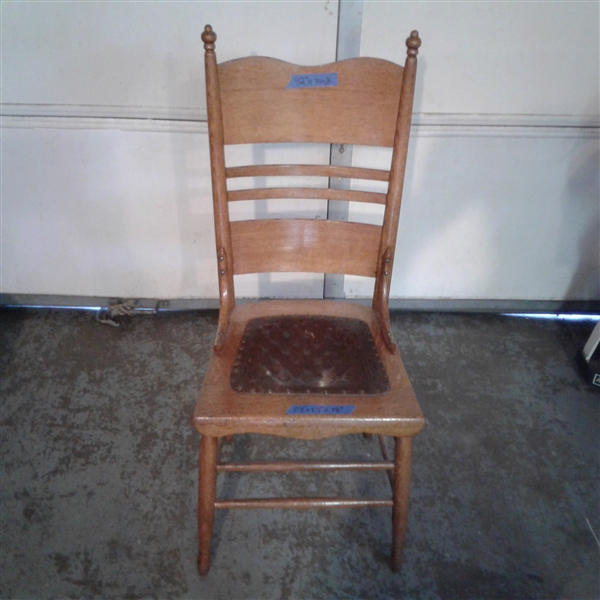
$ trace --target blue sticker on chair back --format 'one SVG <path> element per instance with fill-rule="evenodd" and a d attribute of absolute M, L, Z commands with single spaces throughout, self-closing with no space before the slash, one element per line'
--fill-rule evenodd
<path fill-rule="evenodd" d="M 338 87 L 338 73 L 316 73 L 314 74 L 296 74 L 292 75 L 290 80 L 286 87 L 288 89 L 312 88 L 327 87 Z"/>
<path fill-rule="evenodd" d="M 286 412 L 287 415 L 348 415 L 352 413 L 355 408 L 355 405 L 292 405 Z"/>

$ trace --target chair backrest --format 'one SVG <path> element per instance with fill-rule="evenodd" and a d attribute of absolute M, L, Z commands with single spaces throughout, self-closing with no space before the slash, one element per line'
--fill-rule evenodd
<path fill-rule="evenodd" d="M 386 311 L 406 161 L 414 92 L 418 49 L 421 42 L 415 30 L 407 40 L 407 59 L 404 67 L 382 59 L 357 58 L 319 66 L 299 66 L 271 58 L 249 57 L 217 64 L 215 50 L 216 35 L 208 24 L 202 35 L 205 51 L 207 103 L 221 302 L 221 309 L 229 310 L 235 305 L 233 275 L 249 273 L 286 271 L 347 274 L 375 277 L 374 307 Z M 367 145 L 393 148 L 390 170 L 322 165 L 255 165 L 228 167 L 225 162 L 225 145 L 236 144 L 289 142 Z M 313 219 L 261 219 L 249 221 L 230 221 L 228 203 L 246 200 L 283 198 L 341 200 L 381 204 L 385 206 L 383 225 Z M 349 190 L 297 187 L 228 190 L 227 180 L 240 177 L 286 176 L 338 177 L 389 182 L 387 193 Z"/>

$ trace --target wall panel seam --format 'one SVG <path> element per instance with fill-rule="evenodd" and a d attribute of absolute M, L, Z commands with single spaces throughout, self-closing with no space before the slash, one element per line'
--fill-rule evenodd
<path fill-rule="evenodd" d="M 36 129 L 41 128 L 94 130 L 99 129 L 110 129 L 126 131 L 140 131 L 186 133 L 207 133 L 206 115 L 202 112 L 190 109 L 150 109 L 139 107 L 59 107 L 51 105 L 1 105 L 0 110 L 0 125 L 4 128 Z M 593 115 L 527 115 L 505 114 L 500 115 L 441 113 L 416 113 L 413 123 L 413 135 L 431 137 L 459 136 L 522 137 L 598 137 L 600 130 L 600 121 Z"/>

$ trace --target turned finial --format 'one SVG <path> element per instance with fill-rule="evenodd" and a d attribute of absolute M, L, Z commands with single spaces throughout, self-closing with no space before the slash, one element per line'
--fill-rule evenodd
<path fill-rule="evenodd" d="M 204 47 L 205 51 L 214 51 L 215 46 L 215 42 L 217 38 L 217 36 L 210 25 L 206 25 L 204 31 L 201 35 L 201 38 L 204 43 Z"/>
<path fill-rule="evenodd" d="M 418 31 L 415 30 L 411 32 L 410 37 L 406 39 L 407 52 L 408 56 L 416 57 L 418 53 L 418 49 L 421 44 L 421 39 L 419 38 Z"/>

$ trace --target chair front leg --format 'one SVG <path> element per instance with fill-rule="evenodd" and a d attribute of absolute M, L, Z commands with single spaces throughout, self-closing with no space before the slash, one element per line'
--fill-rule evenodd
<path fill-rule="evenodd" d="M 198 525 L 199 543 L 198 566 L 199 574 L 203 576 L 208 573 L 210 566 L 210 551 L 215 511 L 215 507 L 218 448 L 218 438 L 202 435 L 200 448 L 199 469 L 198 514 Z"/>
<path fill-rule="evenodd" d="M 410 488 L 412 441 L 412 437 L 395 437 L 395 450 L 393 480 L 393 500 L 392 523 L 393 538 L 392 553 L 392 570 L 396 572 L 400 571 L 402 565 L 404 540 L 407 526 Z"/>

